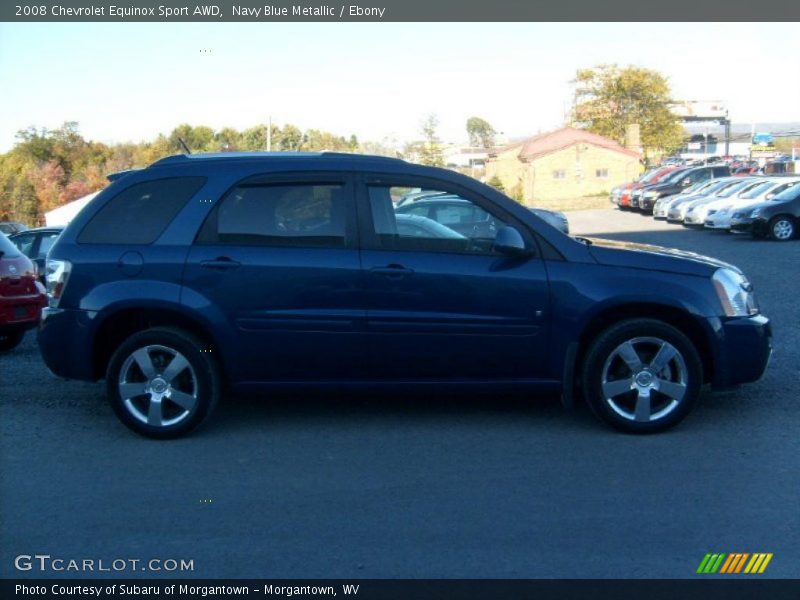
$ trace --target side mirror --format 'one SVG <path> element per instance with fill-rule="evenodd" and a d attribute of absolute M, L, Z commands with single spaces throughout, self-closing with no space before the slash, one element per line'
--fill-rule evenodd
<path fill-rule="evenodd" d="M 690 179 L 683 179 L 681 182 L 681 186 L 684 187 L 688 187 L 692 183 Z"/>
<path fill-rule="evenodd" d="M 776 194 L 774 193 L 769 193 L 765 196 L 765 200 L 770 200 L 776 196 Z"/>
<path fill-rule="evenodd" d="M 523 237 L 515 228 L 508 226 L 503 226 L 497 230 L 493 246 L 493 249 L 501 253 L 509 255 L 525 255 L 527 251 Z"/>

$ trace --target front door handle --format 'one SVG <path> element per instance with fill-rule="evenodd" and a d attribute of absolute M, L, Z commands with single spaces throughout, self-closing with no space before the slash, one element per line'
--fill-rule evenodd
<path fill-rule="evenodd" d="M 384 267 L 372 267 L 369 272 L 379 275 L 394 279 L 399 279 L 414 273 L 413 269 L 411 269 L 399 264 L 391 264 Z"/>
<path fill-rule="evenodd" d="M 215 270 L 228 270 L 235 269 L 241 266 L 241 263 L 228 257 L 216 257 L 218 258 L 200 261 L 200 267 Z"/>

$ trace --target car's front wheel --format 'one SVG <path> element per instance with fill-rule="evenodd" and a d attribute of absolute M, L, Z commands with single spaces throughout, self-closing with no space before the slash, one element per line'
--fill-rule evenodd
<path fill-rule="evenodd" d="M 658 320 L 641 318 L 623 321 L 610 327 L 597 337 L 588 350 L 583 364 L 582 385 L 587 402 L 597 416 L 617 429 L 634 433 L 652 433 L 665 430 L 681 421 L 690 411 L 699 396 L 702 380 L 702 364 L 697 350 L 691 340 L 677 328 Z"/>
<path fill-rule="evenodd" d="M 218 367 L 206 345 L 195 336 L 180 329 L 166 328 L 152 328 L 133 335 L 120 345 L 110 360 L 106 374 L 107 392 L 112 407 L 121 421 L 132 430 L 147 437 L 162 439 L 176 438 L 188 433 L 200 425 L 213 410 L 220 396 L 220 377 Z"/>
<path fill-rule="evenodd" d="M 770 221 L 769 226 L 769 235 L 773 240 L 782 241 L 787 241 L 793 239 L 796 233 L 796 228 L 794 220 L 788 216 L 777 216 Z"/>

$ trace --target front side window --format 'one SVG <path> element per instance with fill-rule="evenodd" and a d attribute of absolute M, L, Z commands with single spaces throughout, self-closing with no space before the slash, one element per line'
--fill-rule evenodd
<path fill-rule="evenodd" d="M 162 234 L 178 213 L 203 185 L 207 179 L 203 177 L 178 177 L 141 182 L 126 188 L 104 205 L 91 219 L 78 236 L 78 243 L 89 244 L 151 244 Z"/>
<path fill-rule="evenodd" d="M 404 193 L 407 188 L 382 185 L 372 185 L 368 188 L 373 227 L 380 247 L 384 249 L 463 253 L 491 254 L 497 230 L 505 225 L 502 220 L 474 202 L 459 195 L 445 192 L 422 196 L 413 202 L 396 205 L 396 198 Z"/>
<path fill-rule="evenodd" d="M 346 205 L 343 185 L 339 184 L 244 184 L 233 189 L 221 202 L 201 232 L 197 242 L 236 245 L 283 246 L 344 247 L 346 242 Z"/>

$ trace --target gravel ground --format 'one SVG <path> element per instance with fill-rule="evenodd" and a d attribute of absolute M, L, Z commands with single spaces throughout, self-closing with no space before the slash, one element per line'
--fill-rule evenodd
<path fill-rule="evenodd" d="M 45 553 L 60 558 L 130 559 L 171 558 L 195 561 L 191 577 L 414 577 L 548 578 L 553 577 L 692 577 L 705 552 L 774 552 L 767 576 L 800 578 L 800 420 L 796 402 L 800 372 L 797 268 L 800 263 L 800 242 L 777 244 L 713 232 L 691 231 L 634 214 L 596 210 L 569 213 L 573 232 L 671 246 L 708 254 L 741 266 L 754 282 L 764 312 L 774 321 L 775 355 L 766 376 L 758 383 L 722 395 L 706 392 L 695 412 L 678 428 L 658 436 L 627 436 L 605 429 L 582 407 L 569 415 L 554 398 L 476 397 L 386 397 L 322 395 L 223 402 L 211 423 L 192 437 L 163 444 L 139 438 L 120 425 L 104 402 L 103 384 L 56 381 L 44 369 L 32 333 L 18 350 L 0 358 L 0 576 L 41 576 L 13 571 L 17 554 Z M 92 576 L 65 572 L 43 575 Z"/>

